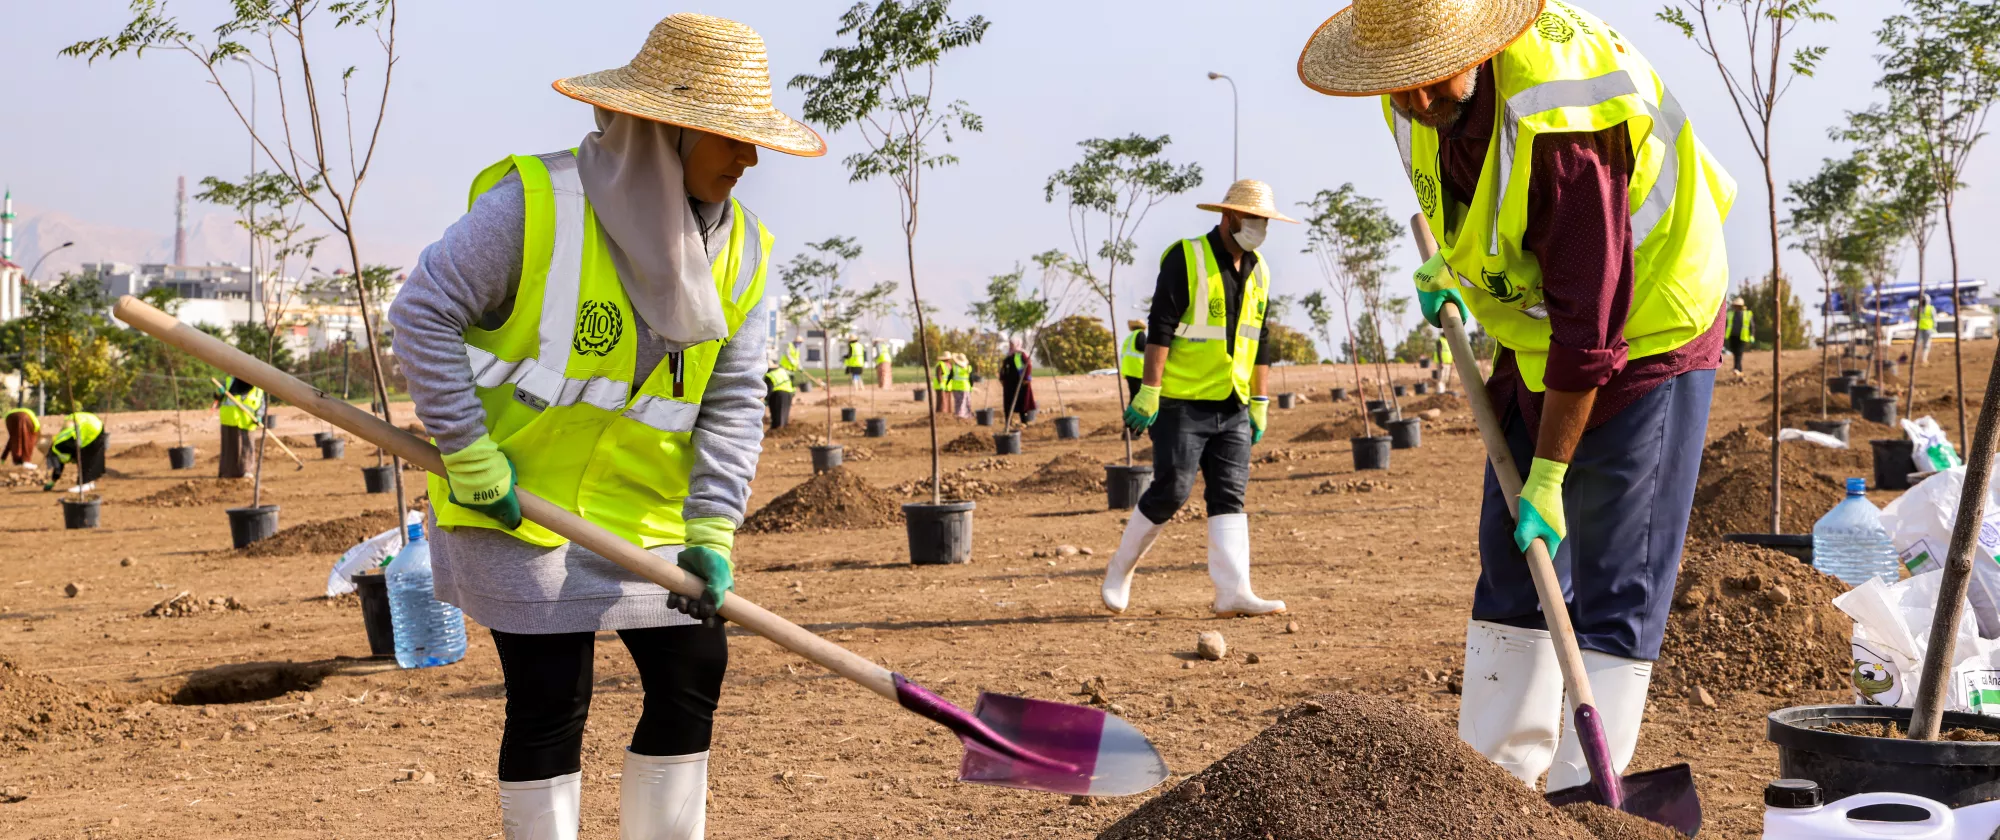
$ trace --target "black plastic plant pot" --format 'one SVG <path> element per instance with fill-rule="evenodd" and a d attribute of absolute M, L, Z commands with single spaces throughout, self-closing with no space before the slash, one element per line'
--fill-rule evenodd
<path fill-rule="evenodd" d="M 1282 393 L 1277 395 L 1276 399 L 1277 407 L 1281 409 L 1288 410 L 1295 408 L 1296 402 L 1296 393 Z"/>
<path fill-rule="evenodd" d="M 866 419 L 864 432 L 866 437 L 873 438 L 881 438 L 887 436 L 888 426 L 886 418 L 876 417 Z"/>
<path fill-rule="evenodd" d="M 266 413 L 263 424 L 266 429 L 276 429 L 278 424 L 278 415 Z"/>
<path fill-rule="evenodd" d="M 1417 382 L 1412 385 L 1414 394 L 1419 396 L 1426 395 L 1429 389 L 1429 384 L 1424 382 Z"/>
<path fill-rule="evenodd" d="M 1354 467 L 1357 471 L 1372 470 L 1385 470 L 1389 468 L 1391 457 L 1392 439 L 1387 436 L 1350 437 L 1353 454 Z"/>
<path fill-rule="evenodd" d="M 169 449 L 168 453 L 170 469 L 175 470 L 182 470 L 194 468 L 195 463 L 195 449 L 190 446 L 177 446 Z"/>
<path fill-rule="evenodd" d="M 93 529 L 99 527 L 102 498 L 94 493 L 77 499 L 73 493 L 61 500 L 65 528 L 70 530 L 83 529 Z"/>
<path fill-rule="evenodd" d="M 1913 443 L 1907 438 L 1869 440 L 1872 449 L 1874 466 L 1874 490 L 1903 490 L 1911 487 L 1907 476 L 1916 471 L 1913 455 Z"/>
<path fill-rule="evenodd" d="M 1039 414 L 1038 410 L 1030 410 L 1022 413 L 1022 419 L 1023 423 L 1033 423 L 1037 418 Z"/>
<path fill-rule="evenodd" d="M 1151 465 L 1136 464 L 1129 466 L 1112 464 L 1105 466 L 1106 476 L 1107 510 L 1132 510 L 1140 497 L 1151 482 L 1154 470 Z"/>
<path fill-rule="evenodd" d="M 796 391 L 801 394 L 812 392 L 813 386 L 812 381 L 807 378 L 801 378 L 796 384 Z"/>
<path fill-rule="evenodd" d="M 1408 418 L 1389 421 L 1386 425 L 1392 449 L 1412 449 L 1421 447 L 1421 418 Z"/>
<path fill-rule="evenodd" d="M 1724 535 L 1725 541 L 1776 550 L 1792 556 L 1810 565 L 1814 559 L 1813 538 L 1809 535 L 1785 534 L 1763 534 L 1738 533 Z"/>
<path fill-rule="evenodd" d="M 1828 419 L 1826 420 L 1807 420 L 1806 425 L 1808 430 L 1832 436 L 1844 443 L 1848 443 L 1851 420 L 1847 419 Z"/>
<path fill-rule="evenodd" d="M 1885 361 L 1883 365 L 1883 376 L 1893 376 L 1899 374 L 1899 362 L 1893 361 Z"/>
<path fill-rule="evenodd" d="M 844 407 L 840 409 L 840 418 L 841 422 L 855 422 L 858 417 L 858 409 L 854 407 Z"/>
<path fill-rule="evenodd" d="M 920 402 L 924 402 L 926 399 L 926 390 L 919 388 L 912 391 L 913 397 L 913 401 Z"/>
<path fill-rule="evenodd" d="M 1053 424 L 1058 438 L 1064 440 L 1075 440 L 1081 438 L 1081 431 L 1080 418 L 1074 416 L 1056 417 Z"/>
<path fill-rule="evenodd" d="M 1880 706 L 1832 705 L 1795 707 L 1772 712 L 1767 718 L 1767 739 L 1778 747 L 1780 777 L 1806 779 L 1818 783 L 1829 802 L 1855 794 L 1888 792 L 1917 795 L 1957 808 L 2000 799 L 2000 742 L 1946 741 L 1915 741 L 1899 736 L 1911 719 L 1912 709 Z M 1943 713 L 1942 731 L 1967 730 L 2000 734 L 2000 718 L 1947 711 Z M 1826 727 L 1838 724 L 1889 724 L 1899 733 L 1896 737 L 1874 737 L 1826 731 Z"/>
<path fill-rule="evenodd" d="M 1364 400 L 1364 410 L 1371 412 L 1387 408 L 1391 404 L 1385 400 Z"/>
<path fill-rule="evenodd" d="M 1335 402 L 1344 401 L 1348 394 L 1347 389 L 1335 387 L 1337 388 L 1330 388 L 1328 396 L 1329 400 Z"/>
<path fill-rule="evenodd" d="M 844 458 L 844 449 L 841 445 L 810 446 L 813 469 L 815 474 L 827 472 L 842 465 Z"/>
<path fill-rule="evenodd" d="M 1884 425 L 1893 426 L 1899 424 L 1898 398 L 1894 396 L 1874 396 L 1863 401 L 1861 412 L 1863 419 Z"/>
<path fill-rule="evenodd" d="M 327 442 L 337 439 L 332 432 L 324 431 L 314 433 L 314 441 L 315 445 L 323 447 Z"/>
<path fill-rule="evenodd" d="M 1829 391 L 1834 394 L 1845 394 L 1854 381 L 1847 376 L 1828 377 L 1827 381 L 1827 387 Z"/>
<path fill-rule="evenodd" d="M 1429 369 L 1431 366 L 1431 360 L 1428 358 L 1420 358 L 1418 361 L 1418 365 L 1420 369 Z"/>
<path fill-rule="evenodd" d="M 1860 369 L 1842 369 L 1841 375 L 1858 381 L 1865 375 L 1865 371 Z"/>
<path fill-rule="evenodd" d="M 334 460 L 343 458 L 345 441 L 337 438 L 333 438 L 320 442 L 319 446 L 322 460 Z"/>
<path fill-rule="evenodd" d="M 390 463 L 377 466 L 362 468 L 365 490 L 369 494 L 381 494 L 393 492 L 394 486 L 394 464 Z"/>
<path fill-rule="evenodd" d="M 1395 407 L 1370 410 L 1369 415 L 1372 420 L 1378 426 L 1386 430 L 1391 423 L 1400 419 L 1399 412 Z"/>
<path fill-rule="evenodd" d="M 279 505 L 262 505 L 261 506 L 226 509 L 233 545 L 237 550 L 272 536 L 277 532 L 279 521 Z"/>
<path fill-rule="evenodd" d="M 1397 397 L 1402 397 L 1407 395 L 1407 386 L 1400 384 L 1392 385 L 1392 394 Z"/>
<path fill-rule="evenodd" d="M 1863 407 L 1867 399 L 1878 395 L 1878 388 L 1873 385 L 1857 383 L 1850 386 L 1847 392 L 1850 399 L 1850 409 L 1860 411 Z"/>
<path fill-rule="evenodd" d="M 1020 455 L 1022 450 L 1021 439 L 1021 433 L 1017 431 L 993 434 L 996 455 Z"/>
<path fill-rule="evenodd" d="M 968 564 L 971 554 L 974 501 L 953 501 L 937 504 L 917 503 L 903 504 L 912 565 Z"/>
<path fill-rule="evenodd" d="M 994 417 L 994 410 L 990 408 L 975 409 L 974 416 L 976 425 L 983 427 L 989 427 L 993 425 Z"/>
<path fill-rule="evenodd" d="M 379 573 L 356 574 L 352 579 L 357 591 L 371 656 L 378 658 L 388 658 L 395 656 L 394 632 L 386 583 L 386 576 Z"/>

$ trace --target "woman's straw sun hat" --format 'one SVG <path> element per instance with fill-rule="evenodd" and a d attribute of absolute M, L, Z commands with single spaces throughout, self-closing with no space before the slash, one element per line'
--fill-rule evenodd
<path fill-rule="evenodd" d="M 1198 209 L 1212 212 L 1233 211 L 1246 215 L 1293 223 L 1297 221 L 1284 215 L 1276 210 L 1273 190 L 1269 185 L 1260 181 L 1245 179 L 1232 184 L 1222 202 L 1197 205 Z"/>
<path fill-rule="evenodd" d="M 734 138 L 783 153 L 811 157 L 825 154 L 825 142 L 814 130 L 773 108 L 766 46 L 755 30 L 739 22 L 703 15 L 683 13 L 668 17 L 655 26 L 637 56 L 624 67 L 558 80 L 552 86 L 562 94 L 616 112 Z"/>
<path fill-rule="evenodd" d="M 1301 80 L 1316 91 L 1337 96 L 1368 96 L 1415 89 L 1458 75 L 1499 53 L 1538 20 L 1546 0 L 1355 0 L 1351 6 L 1335 14 L 1316 31 L 1300 55 L 1298 70 Z"/>

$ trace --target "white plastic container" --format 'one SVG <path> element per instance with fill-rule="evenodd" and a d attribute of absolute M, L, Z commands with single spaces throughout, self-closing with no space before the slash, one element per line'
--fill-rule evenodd
<path fill-rule="evenodd" d="M 2000 800 L 1962 807 L 1955 810 L 1956 832 L 1953 840 L 1992 840 L 1996 833 L 2000 833 Z"/>
<path fill-rule="evenodd" d="M 1781 779 L 1766 787 L 1763 840 L 1877 840 L 1882 837 L 1903 840 L 1989 840 L 1991 833 L 1959 836 L 1957 814 L 1942 804 L 1924 797 L 1897 793 L 1873 793 L 1850 796 L 1830 804 L 1822 804 L 1822 791 L 1810 781 Z M 1882 822 L 1853 818 L 1852 811 L 1875 805 L 1900 805 L 1924 811 L 1929 815 L 1921 821 L 1903 822 Z"/>

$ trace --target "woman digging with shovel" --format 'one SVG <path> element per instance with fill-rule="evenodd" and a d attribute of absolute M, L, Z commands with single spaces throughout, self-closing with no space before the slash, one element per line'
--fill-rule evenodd
<path fill-rule="evenodd" d="M 826 146 L 812 130 L 773 109 L 763 41 L 743 23 L 681 13 L 659 23 L 629 66 L 555 82 L 557 91 L 595 106 L 596 126 L 574 151 L 505 158 L 474 180 L 471 210 L 426 251 L 390 313 L 418 412 L 443 454 L 448 479 L 430 478 L 437 594 L 492 630 L 509 698 L 498 760 L 501 809 L 506 840 L 573 840 L 578 834 L 582 737 L 591 694 L 594 635 L 616 629 L 633 657 L 646 692 L 621 775 L 620 833 L 627 840 L 683 840 L 704 834 L 707 752 L 728 653 L 717 610 L 732 587 L 730 553 L 760 452 L 770 232 L 730 194 L 760 148 L 802 156 L 821 156 Z M 521 517 L 516 484 L 707 580 L 699 600 L 676 595 Z"/>

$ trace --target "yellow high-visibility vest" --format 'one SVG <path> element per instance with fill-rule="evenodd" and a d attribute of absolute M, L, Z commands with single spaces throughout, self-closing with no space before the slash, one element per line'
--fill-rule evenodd
<path fill-rule="evenodd" d="M 773 392 L 780 393 L 791 393 L 796 391 L 790 374 L 781 368 L 774 370 L 767 371 L 765 377 Z"/>
<path fill-rule="evenodd" d="M 76 440 L 76 451 L 80 453 L 82 449 L 94 443 L 102 436 L 104 429 L 103 421 L 97 415 L 86 412 L 76 412 L 69 416 L 70 423 L 51 440 L 51 451 L 61 463 L 69 464 L 73 458 L 56 447 L 71 440 Z"/>
<path fill-rule="evenodd" d="M 1747 308 L 1743 309 L 1731 308 L 1725 335 L 1732 337 L 1744 344 L 1750 344 L 1753 340 L 1753 315 Z"/>
<path fill-rule="evenodd" d="M 28 417 L 32 431 L 38 435 L 40 431 L 41 426 L 39 418 L 34 411 L 26 408 L 15 408 L 0 416 L 9 417 L 18 414 L 24 415 Z"/>
<path fill-rule="evenodd" d="M 1247 404 L 1268 301 L 1269 281 L 1267 264 L 1258 253 L 1254 270 L 1245 279 L 1234 344 L 1228 338 L 1226 292 L 1218 259 L 1205 236 L 1184 240 L 1173 247 L 1182 248 L 1189 281 L 1188 305 L 1172 338 L 1161 387 L 1161 396 L 1184 400 L 1221 400 L 1232 396 Z"/>
<path fill-rule="evenodd" d="M 246 394 L 236 396 L 236 401 L 241 402 L 243 407 L 239 408 L 225 395 L 218 408 L 219 421 L 222 426 L 247 430 L 257 429 L 258 423 L 258 414 L 265 398 L 265 392 L 260 388 L 254 388 Z M 235 384 L 235 378 L 224 379 L 224 394 Z"/>
<path fill-rule="evenodd" d="M 844 367 L 861 367 L 865 365 L 865 353 L 862 342 L 857 341 L 848 342 L 847 353 L 844 362 Z"/>
<path fill-rule="evenodd" d="M 1444 336 L 1440 335 L 1436 340 L 1437 349 L 1435 355 L 1436 360 L 1441 367 L 1448 367 L 1455 362 L 1449 342 Z"/>
<path fill-rule="evenodd" d="M 802 371 L 798 344 L 787 344 L 779 360 L 780 367 L 787 371 L 797 372 Z"/>
<path fill-rule="evenodd" d="M 1918 311 L 1917 326 L 1918 330 L 1935 331 L 1936 308 L 1933 304 L 1926 300 Z"/>
<path fill-rule="evenodd" d="M 1121 348 L 1119 367 L 1121 376 L 1132 378 L 1142 378 L 1144 371 L 1144 360 L 1145 350 L 1140 341 L 1143 335 L 1143 330 L 1132 330 L 1126 337 Z"/>

